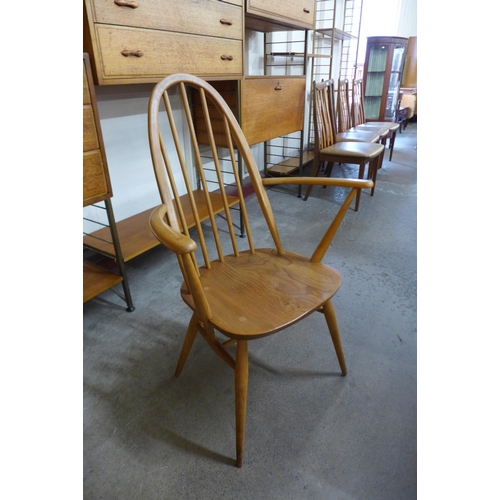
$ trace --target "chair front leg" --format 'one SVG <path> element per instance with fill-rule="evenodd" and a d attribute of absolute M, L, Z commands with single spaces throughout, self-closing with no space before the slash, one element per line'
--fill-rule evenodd
<path fill-rule="evenodd" d="M 315 157 L 313 161 L 313 166 L 311 174 L 312 177 L 317 177 L 319 174 L 320 166 L 322 162 L 318 159 Z M 313 185 L 309 185 L 307 189 L 303 201 L 307 201 Z"/>
<path fill-rule="evenodd" d="M 247 341 L 240 340 L 237 342 L 236 353 L 235 380 L 235 403 L 236 425 L 236 467 L 242 467 L 243 461 L 244 445 L 247 397 L 248 387 L 248 345 Z"/>
<path fill-rule="evenodd" d="M 198 333 L 198 318 L 196 314 L 197 313 L 193 313 L 184 341 L 183 345 L 175 373 L 175 376 L 178 377 L 182 370 L 190 351 L 197 333 Z"/>
<path fill-rule="evenodd" d="M 328 300 L 323 306 L 323 310 L 329 329 L 330 333 L 334 346 L 341 369 L 342 373 L 344 376 L 347 374 L 347 370 L 344 355 L 341 341 L 340 334 L 337 322 L 334 308 L 331 300 Z"/>
<path fill-rule="evenodd" d="M 358 178 L 360 179 L 364 179 L 364 177 L 365 165 L 366 161 L 362 161 L 359 166 L 359 173 Z M 358 211 L 360 201 L 361 193 L 361 189 L 358 189 L 358 191 L 356 196 L 355 209 L 353 210 Z"/>

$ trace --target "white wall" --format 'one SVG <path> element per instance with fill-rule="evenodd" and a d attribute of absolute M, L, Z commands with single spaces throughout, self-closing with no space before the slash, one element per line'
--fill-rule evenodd
<path fill-rule="evenodd" d="M 360 34 L 358 58 L 358 64 L 363 64 L 366 50 L 367 37 L 374 36 L 400 36 L 404 37 L 417 36 L 417 0 L 363 0 L 363 8 Z"/>

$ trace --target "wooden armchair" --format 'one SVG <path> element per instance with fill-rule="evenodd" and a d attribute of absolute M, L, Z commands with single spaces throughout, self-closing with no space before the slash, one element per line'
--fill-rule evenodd
<path fill-rule="evenodd" d="M 374 194 L 377 170 L 380 164 L 384 149 L 383 144 L 364 141 L 338 141 L 339 134 L 336 133 L 336 120 L 333 102 L 333 92 L 334 86 L 332 80 L 321 82 L 315 82 L 312 96 L 314 128 L 315 133 L 314 142 L 314 154 L 312 176 L 318 176 L 321 164 L 327 163 L 326 173 L 328 178 L 335 162 L 359 165 L 358 178 L 364 179 L 366 164 L 370 165 L 366 176 L 374 182 L 370 195 Z M 355 208 L 356 212 L 359 207 L 361 191 L 358 191 L 356 198 Z M 313 184 L 309 184 L 304 197 L 305 202 L 309 197 Z"/>
<path fill-rule="evenodd" d="M 371 180 L 347 179 L 322 179 L 307 177 L 262 179 L 241 128 L 227 104 L 211 85 L 195 76 L 181 74 L 169 76 L 155 86 L 150 99 L 148 124 L 150 145 L 155 174 L 162 202 L 153 212 L 150 219 L 151 229 L 161 243 L 176 254 L 184 280 L 180 290 L 182 298 L 192 312 L 175 374 L 180 375 L 196 336 L 200 334 L 214 352 L 235 371 L 236 436 L 236 465 L 241 468 L 243 459 L 248 376 L 248 342 L 279 332 L 315 312 L 324 314 L 343 376 L 347 371 L 340 336 L 331 299 L 340 286 L 341 277 L 337 271 L 321 263 L 344 216 L 359 189 L 373 187 Z M 265 185 L 281 184 L 324 184 L 350 188 L 349 194 L 310 258 L 284 249 L 282 245 Z M 251 183 L 274 244 L 273 248 L 259 248 L 254 240 L 239 176 L 237 159 L 239 154 L 248 172 Z M 193 94 L 197 94 L 208 139 L 200 145 L 191 106 Z M 247 238 L 236 238 L 229 200 L 237 197 Z M 196 171 L 201 187 L 203 209 L 209 215 L 203 224 L 197 202 L 200 196 L 194 196 L 190 176 L 191 165 Z M 218 183 L 216 192 L 208 189 L 205 154 L 210 158 L 212 175 Z M 224 217 L 216 218 L 211 194 L 215 192 L 222 201 Z M 227 148 L 217 147 L 214 131 L 215 125 L 224 135 Z M 189 217 L 196 222 L 190 235 L 186 221 Z M 224 180 L 232 170 L 234 182 L 230 187 Z M 175 147 L 167 148 L 164 135 L 172 139 Z M 234 357 L 228 347 L 236 343 Z M 183 147 L 190 142 L 190 148 Z"/>

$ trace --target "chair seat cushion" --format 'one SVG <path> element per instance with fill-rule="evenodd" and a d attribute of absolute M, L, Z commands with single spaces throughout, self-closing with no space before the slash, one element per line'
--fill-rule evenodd
<path fill-rule="evenodd" d="M 394 131 L 398 130 L 400 124 L 395 122 L 391 122 L 387 121 L 389 122 L 367 122 L 363 124 L 359 124 L 358 127 L 362 127 L 367 126 L 371 127 L 372 126 L 380 126 L 389 128 L 390 131 Z"/>
<path fill-rule="evenodd" d="M 384 146 L 380 144 L 374 144 L 366 142 L 340 142 L 320 150 L 320 156 L 326 155 L 327 156 L 337 156 L 372 159 L 378 156 L 384 150 Z"/>
<path fill-rule="evenodd" d="M 370 132 L 378 134 L 380 138 L 384 138 L 391 132 L 390 128 L 386 126 L 376 125 L 373 126 L 368 124 L 362 124 L 351 128 L 350 131 L 355 132 Z"/>
<path fill-rule="evenodd" d="M 361 142 L 374 143 L 378 142 L 380 138 L 379 134 L 373 131 L 356 131 L 348 130 L 348 131 L 336 134 L 335 138 L 336 142 Z"/>
<path fill-rule="evenodd" d="M 215 261 L 211 263 L 212 269 L 200 268 L 201 280 L 212 314 L 211 322 L 217 330 L 233 338 L 244 336 L 249 339 L 272 334 L 292 324 L 316 310 L 336 293 L 341 283 L 341 276 L 337 271 L 322 263 L 312 263 L 308 258 L 289 251 L 283 256 L 278 255 L 275 249 L 259 249 L 253 254 L 245 251 L 238 256 L 226 256 L 224 262 Z M 184 283 L 180 292 L 184 301 L 194 310 L 193 298 L 188 292 Z"/>

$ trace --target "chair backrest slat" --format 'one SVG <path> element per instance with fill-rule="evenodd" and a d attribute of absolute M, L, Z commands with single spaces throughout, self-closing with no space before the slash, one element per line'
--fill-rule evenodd
<path fill-rule="evenodd" d="M 335 136 L 337 132 L 335 121 L 335 113 L 333 105 L 333 96 L 334 88 L 332 79 L 325 81 L 312 83 L 314 89 L 313 98 L 313 109 L 315 133 L 315 143 L 320 150 L 332 145 L 336 143 Z"/>
<path fill-rule="evenodd" d="M 278 253 L 284 253 L 272 211 L 259 171 L 244 135 L 230 108 L 210 84 L 190 75 L 171 75 L 158 84 L 151 96 L 149 108 L 149 134 L 153 164 L 162 202 L 167 206 L 165 221 L 174 230 L 191 237 L 197 244 L 197 250 L 190 254 L 198 273 L 199 269 L 195 253 L 201 253 L 204 267 L 209 268 L 214 260 L 224 261 L 227 254 L 237 256 L 243 251 L 255 252 L 254 244 L 245 202 L 245 192 L 239 174 L 246 168 Z M 179 259 L 185 279 L 188 267 L 185 256 Z M 245 237 L 241 238 L 235 233 L 239 225 Z M 196 231 L 196 237 L 191 232 Z M 164 112 L 166 120 L 162 118 Z M 238 209 L 238 222 L 236 215 Z"/>
<path fill-rule="evenodd" d="M 348 80 L 344 79 L 339 79 L 338 86 L 337 106 L 338 128 L 338 133 L 343 133 L 351 128 L 350 119 L 349 92 L 348 84 Z"/>
<path fill-rule="evenodd" d="M 365 124 L 364 104 L 363 91 L 362 80 L 358 79 L 353 81 L 352 93 L 351 110 L 351 125 L 354 127 L 361 124 Z"/>

